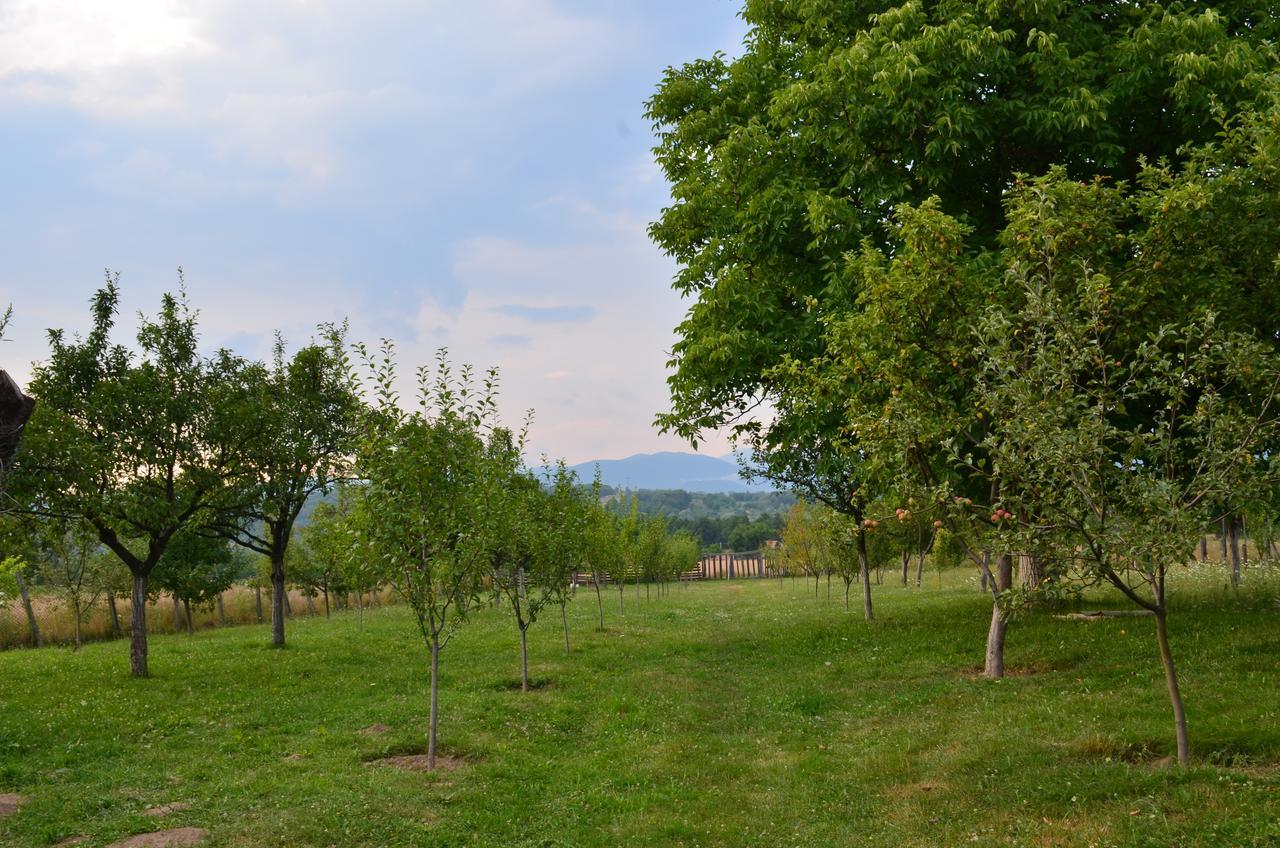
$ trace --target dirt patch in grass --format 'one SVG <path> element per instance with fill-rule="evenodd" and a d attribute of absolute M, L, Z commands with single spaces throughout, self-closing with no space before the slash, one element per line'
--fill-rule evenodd
<path fill-rule="evenodd" d="M 78 845 L 88 841 L 89 837 L 82 835 L 78 835 L 65 838 L 54 843 L 52 848 L 68 848 L 71 846 Z"/>
<path fill-rule="evenodd" d="M 126 839 L 111 844 L 106 848 L 180 848 L 180 846 L 192 846 L 200 844 L 208 835 L 208 831 L 200 828 L 184 827 L 134 835 Z"/>
<path fill-rule="evenodd" d="M 399 754 L 382 757 L 370 762 L 385 765 L 403 770 L 415 772 L 432 772 L 426 754 Z M 435 760 L 435 772 L 441 772 L 454 771 L 470 765 L 469 761 L 463 758 L 447 754 L 437 753 Z"/>
<path fill-rule="evenodd" d="M 11 815 L 16 812 L 27 801 L 26 797 L 18 794 L 10 793 L 0 793 L 0 817 Z"/>
<path fill-rule="evenodd" d="M 143 814 L 150 817 L 164 817 L 172 814 L 190 809 L 191 805 L 185 802 L 175 802 L 157 806 L 146 809 Z"/>
<path fill-rule="evenodd" d="M 528 691 L 543 691 L 553 688 L 553 681 L 549 678 L 530 678 L 528 682 Z M 494 688 L 500 691 L 521 691 L 521 682 L 517 679 L 515 680 L 504 680 L 497 683 Z"/>
<path fill-rule="evenodd" d="M 375 723 L 358 731 L 361 735 L 370 736 L 376 736 L 385 734 L 391 730 L 389 726 L 379 723 Z"/>
<path fill-rule="evenodd" d="M 1106 761 L 1151 765 L 1157 767 L 1170 760 L 1168 743 L 1155 740 L 1120 740 L 1105 736 L 1090 736 L 1072 743 L 1071 747 L 1074 752 L 1088 759 L 1100 759 Z"/>
<path fill-rule="evenodd" d="M 892 785 L 885 790 L 885 796 L 891 800 L 921 800 L 949 790 L 949 784 L 940 781 L 926 780 Z"/>
<path fill-rule="evenodd" d="M 1049 663 L 1043 662 L 1031 662 L 1020 664 L 1006 664 L 1004 670 L 1004 678 L 1021 678 L 1030 677 L 1059 670 Z M 984 666 L 972 666 L 961 671 L 961 676 L 968 679 L 985 680 Z"/>

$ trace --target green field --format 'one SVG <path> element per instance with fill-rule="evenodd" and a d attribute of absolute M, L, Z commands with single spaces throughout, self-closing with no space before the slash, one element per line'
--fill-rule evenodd
<path fill-rule="evenodd" d="M 152 638 L 152 679 L 129 679 L 126 642 L 0 654 L 0 790 L 30 797 L 19 813 L 0 821 L 0 846 L 44 846 L 78 834 L 92 847 L 157 827 L 200 826 L 212 832 L 207 846 L 913 846 L 962 845 L 1280 846 L 1280 614 L 1273 580 L 1231 595 L 1211 580 L 1175 593 L 1171 628 L 1189 713 L 1195 766 L 1184 770 L 1163 766 L 1174 735 L 1149 620 L 1074 622 L 1043 614 L 1021 617 L 1009 628 L 1009 678 L 994 683 L 977 677 L 990 603 L 970 587 L 876 588 L 876 623 L 812 596 L 812 583 L 762 581 L 692 585 L 646 603 L 628 592 L 626 617 L 618 617 L 616 593 L 607 596 L 608 632 L 593 630 L 594 598 L 581 592 L 571 611 L 574 651 L 565 658 L 555 617 L 539 623 L 531 633 L 533 693 L 518 692 L 516 631 L 498 610 L 486 610 L 455 639 L 444 656 L 441 743 L 466 764 L 431 776 L 371 762 L 384 754 L 421 751 L 426 710 L 426 654 L 406 608 L 371 612 L 362 635 L 354 615 L 292 621 L 289 649 L 269 650 L 265 627 L 250 626 Z M 158 821 L 142 810 L 171 802 L 191 805 Z M 360 732 L 375 723 L 390 728 L 380 735 Z"/>

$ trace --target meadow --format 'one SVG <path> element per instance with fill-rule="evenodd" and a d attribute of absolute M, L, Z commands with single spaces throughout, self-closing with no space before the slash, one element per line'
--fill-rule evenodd
<path fill-rule="evenodd" d="M 991 605 L 965 575 L 950 575 L 943 587 L 876 587 L 876 621 L 812 594 L 812 582 L 764 580 L 692 584 L 646 602 L 629 589 L 626 616 L 618 615 L 616 593 L 606 595 L 607 630 L 596 632 L 594 595 L 581 591 L 569 608 L 573 652 L 566 657 L 553 613 L 529 634 L 535 691 L 518 691 L 518 642 L 509 614 L 485 608 L 451 642 L 443 658 L 441 742 L 458 767 L 431 773 L 406 771 L 381 760 L 424 750 L 428 656 L 405 606 L 369 610 L 362 631 L 355 612 L 292 619 L 287 649 L 269 648 L 267 627 L 253 625 L 152 638 L 150 679 L 130 679 L 126 641 L 0 653 L 0 789 L 28 799 L 16 814 L 0 819 L 0 846 L 46 846 L 79 835 L 92 847 L 163 827 L 205 827 L 208 846 L 896 846 L 977 845 L 1124 846 L 1272 846 L 1280 844 L 1280 611 L 1275 574 L 1251 569 L 1244 590 L 1225 590 L 1218 568 L 1173 587 L 1172 637 L 1188 708 L 1194 759 L 1186 770 L 1170 766 L 1172 723 L 1149 619 L 1064 620 L 1046 612 L 1022 615 L 1009 628 L 1007 679 L 989 682 L 978 674 Z M 1115 597 L 1097 596 L 1090 607 L 1125 608 Z M 159 819 L 145 811 L 176 805 Z"/>

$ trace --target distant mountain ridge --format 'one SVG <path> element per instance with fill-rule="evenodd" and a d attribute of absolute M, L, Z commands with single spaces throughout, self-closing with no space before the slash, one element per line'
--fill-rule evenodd
<path fill-rule="evenodd" d="M 584 483 L 591 481 L 598 464 L 603 483 L 614 488 L 645 489 L 681 489 L 692 492 L 719 493 L 772 491 L 773 487 L 766 483 L 749 484 L 740 477 L 738 464 L 730 458 L 717 457 L 701 454 L 668 451 L 649 454 L 636 454 L 622 459 L 589 461 L 570 466 Z"/>

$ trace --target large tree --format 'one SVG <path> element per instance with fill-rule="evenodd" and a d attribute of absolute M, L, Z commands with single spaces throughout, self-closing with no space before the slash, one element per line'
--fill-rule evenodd
<path fill-rule="evenodd" d="M 672 185 L 672 203 L 650 229 L 654 240 L 681 263 L 674 287 L 693 300 L 673 350 L 672 409 L 659 421 L 687 436 L 742 419 L 775 389 L 767 374 L 787 353 L 804 360 L 821 353 L 821 304 L 846 252 L 859 249 L 864 239 L 887 244 L 889 213 L 897 204 L 939 196 L 943 208 L 990 242 L 1004 226 L 1003 196 L 1019 173 L 1040 174 L 1056 163 L 1078 177 L 1134 178 L 1145 161 L 1178 160 L 1185 145 L 1213 138 L 1216 116 L 1255 100 L 1275 66 L 1280 17 L 1268 2 L 1232 2 L 1215 4 L 1058 0 L 1037 3 L 937 2 L 748 0 L 742 14 L 750 28 L 741 56 L 731 61 L 719 54 L 668 70 L 647 108 L 660 137 L 655 156 Z"/>
<path fill-rule="evenodd" d="M 673 203 L 650 228 L 653 239 L 681 263 L 674 287 L 692 301 L 672 353 L 671 408 L 658 422 L 690 439 L 722 425 L 764 435 L 773 454 L 798 458 L 824 441 L 853 450 L 819 449 L 828 464 L 842 456 L 864 481 L 863 498 L 910 471 L 907 487 L 951 491 L 975 511 L 998 500 L 999 481 L 979 449 L 990 420 L 974 419 L 974 357 L 966 352 L 975 302 L 986 296 L 984 274 L 948 277 L 944 266 L 965 267 L 970 253 L 992 248 L 1008 220 L 1004 200 L 1022 174 L 1041 175 L 1057 164 L 1071 177 L 1133 180 L 1157 160 L 1174 168 L 1219 131 L 1222 117 L 1267 101 L 1280 19 L 1267 3 L 1103 3 L 865 2 L 750 0 L 742 14 L 750 27 L 743 54 L 732 62 L 719 55 L 669 70 L 648 108 L 660 136 L 655 155 L 672 183 Z M 933 212 L 953 222 L 949 241 L 917 250 L 923 263 L 934 262 L 936 288 L 876 290 L 875 282 L 894 279 L 874 268 L 893 259 L 897 271 L 906 270 L 903 209 L 922 209 L 933 196 Z M 999 677 L 1005 624 L 1000 596 L 1012 586 L 1010 558 L 997 552 L 993 574 L 977 539 L 969 548 L 994 595 L 987 673 Z M 796 396 L 831 395 L 849 397 L 847 414 L 802 417 L 794 427 Z M 952 438 L 967 441 L 977 470 L 951 466 L 937 445 Z M 1230 257 L 1257 270 L 1264 262 L 1236 249 Z M 838 328 L 869 311 L 854 335 Z M 911 387 L 910 366 L 929 369 Z M 912 272 L 911 283 L 924 283 L 931 275 Z M 893 428 L 867 429 L 878 418 Z M 762 406 L 781 414 L 756 416 Z"/>
<path fill-rule="evenodd" d="M 136 352 L 111 341 L 120 297 L 115 278 L 92 297 L 92 327 L 85 337 L 68 338 L 62 330 L 49 331 L 50 359 L 34 367 L 31 391 L 38 401 L 18 455 L 15 489 L 23 489 L 22 501 L 45 513 L 85 522 L 133 575 L 131 670 L 136 677 L 148 674 L 146 615 L 148 579 L 176 535 L 224 503 L 230 489 L 244 472 L 239 436 L 246 408 L 245 363 L 223 350 L 209 357 L 199 352 L 196 314 L 181 295 L 164 294 L 156 317 L 140 316 Z"/>

